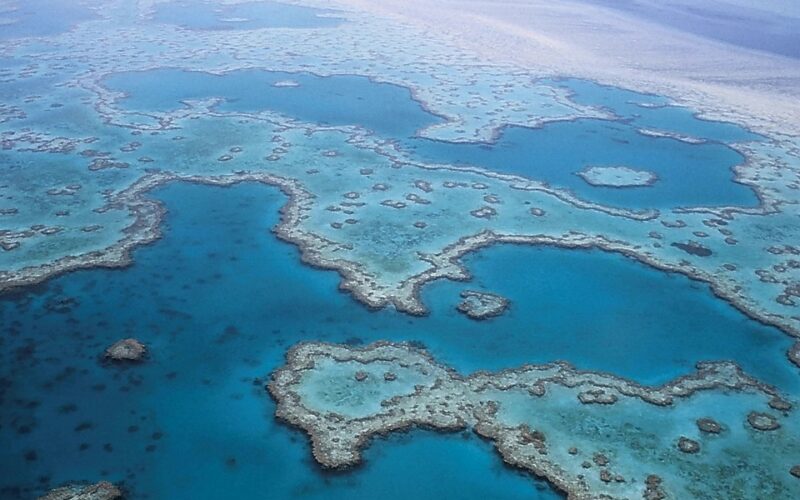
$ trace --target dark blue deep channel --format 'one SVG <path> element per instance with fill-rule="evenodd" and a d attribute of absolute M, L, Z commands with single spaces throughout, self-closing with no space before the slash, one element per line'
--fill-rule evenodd
<path fill-rule="evenodd" d="M 121 480 L 133 498 L 169 499 L 268 498 L 558 498 L 548 485 L 503 466 L 489 444 L 467 434 L 440 435 L 421 431 L 374 442 L 365 454 L 366 464 L 349 473 L 323 474 L 313 463 L 305 436 L 274 421 L 274 405 L 263 387 L 264 379 L 282 362 L 286 348 L 303 339 L 361 344 L 380 339 L 415 340 L 425 343 L 435 356 L 463 372 L 566 359 L 581 368 L 609 371 L 644 382 L 658 383 L 689 371 L 698 359 L 735 359 L 754 375 L 794 391 L 797 374 L 783 356 L 789 340 L 779 332 L 748 319 L 701 286 L 679 276 L 662 273 L 618 255 L 599 252 L 504 246 L 484 250 L 465 260 L 476 276 L 472 283 L 434 283 L 424 289 L 424 299 L 432 308 L 429 318 L 411 318 L 389 310 L 372 312 L 337 290 L 338 274 L 302 266 L 296 247 L 279 241 L 269 232 L 285 199 L 275 188 L 250 183 L 228 188 L 175 184 L 153 193 L 169 208 L 163 240 L 134 252 L 135 264 L 122 270 L 87 270 L 61 276 L 39 287 L 0 299 L 0 471 L 0 499 L 31 498 L 64 480 Z M 472 322 L 454 311 L 459 292 L 465 288 L 483 288 L 504 294 L 513 301 L 506 316 L 484 322 Z M 131 335 L 150 345 L 151 359 L 127 369 L 103 366 L 98 359 L 106 345 Z"/>

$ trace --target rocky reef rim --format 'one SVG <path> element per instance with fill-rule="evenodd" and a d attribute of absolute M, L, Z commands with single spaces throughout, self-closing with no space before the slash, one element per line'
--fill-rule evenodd
<path fill-rule="evenodd" d="M 637 250 L 634 245 L 625 242 L 573 232 L 560 237 L 530 234 L 503 234 L 488 230 L 462 237 L 436 254 L 422 254 L 419 258 L 428 263 L 430 268 L 401 282 L 395 289 L 386 289 L 358 263 L 339 259 L 326 259 L 319 250 L 323 247 L 337 247 L 341 244 L 299 228 L 303 215 L 313 204 L 314 195 L 305 189 L 299 180 L 264 172 L 242 171 L 219 175 L 189 175 L 160 171 L 144 175 L 127 188 L 107 197 L 105 208 L 126 208 L 134 217 L 134 222 L 124 230 L 122 239 L 106 249 L 62 257 L 50 263 L 0 273 L 0 294 L 41 283 L 55 276 L 83 269 L 100 268 L 121 268 L 132 264 L 132 252 L 135 248 L 153 243 L 162 237 L 161 226 L 167 210 L 160 201 L 148 196 L 153 189 L 174 182 L 181 182 L 226 187 L 245 182 L 258 182 L 279 188 L 289 199 L 281 209 L 280 221 L 272 230 L 277 237 L 300 248 L 302 262 L 316 268 L 337 271 L 341 277 L 339 289 L 348 292 L 358 301 L 372 309 L 380 309 L 392 304 L 398 311 L 418 316 L 427 315 L 427 310 L 421 299 L 421 289 L 427 283 L 444 278 L 456 281 L 467 281 L 472 277 L 461 261 L 463 256 L 495 244 L 512 244 L 577 249 L 594 249 L 621 254 L 661 271 L 678 273 L 708 285 L 715 296 L 729 303 L 748 317 L 765 325 L 777 328 L 792 338 L 800 338 L 800 330 L 787 318 L 752 307 L 731 285 L 696 267 L 671 264 Z"/>
<path fill-rule="evenodd" d="M 656 406 L 670 406 L 699 392 L 715 390 L 760 393 L 771 401 L 781 401 L 792 406 L 780 396 L 776 389 L 745 374 L 737 364 L 728 361 L 698 362 L 695 371 L 660 385 L 647 386 L 608 373 L 578 370 L 566 361 L 538 365 L 530 364 L 493 372 L 479 371 L 464 376 L 436 360 L 427 350 L 402 342 L 380 341 L 365 346 L 352 346 L 322 342 L 300 342 L 287 351 L 285 364 L 274 371 L 266 388 L 277 404 L 275 416 L 281 422 L 304 431 L 310 439 L 312 455 L 321 468 L 339 471 L 362 464 L 362 452 L 376 437 L 419 429 L 448 433 L 470 430 L 493 444 L 505 464 L 546 480 L 571 499 L 595 498 L 592 487 L 581 479 L 573 479 L 544 453 L 523 453 L 519 448 L 520 443 L 545 446 L 545 438 L 525 425 L 517 426 L 502 422 L 496 417 L 498 406 L 484 390 L 527 390 L 533 397 L 543 395 L 549 383 L 577 391 L 586 386 L 606 390 Z M 393 396 L 381 403 L 381 409 L 364 416 L 348 417 L 331 410 L 313 409 L 306 406 L 297 390 L 305 373 L 316 369 L 318 359 L 329 358 L 335 362 L 363 364 L 390 362 L 400 366 L 415 367 L 436 382 L 415 386 L 411 393 Z M 452 403 L 442 409 L 439 402 L 448 400 Z M 577 399 L 576 404 L 591 404 Z"/>

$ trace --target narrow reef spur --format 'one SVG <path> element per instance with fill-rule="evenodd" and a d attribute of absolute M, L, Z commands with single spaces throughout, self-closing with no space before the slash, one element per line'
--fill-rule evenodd
<path fill-rule="evenodd" d="M 347 468 L 361 463 L 361 452 L 373 437 L 419 427 L 445 432 L 470 429 L 493 443 L 505 463 L 547 479 L 572 499 L 609 498 L 649 499 L 664 498 L 799 498 L 800 482 L 794 473 L 800 453 L 800 424 L 790 403 L 770 387 L 746 375 L 732 362 L 699 362 L 696 371 L 658 387 L 648 387 L 604 373 L 584 372 L 562 362 L 463 376 L 436 361 L 428 352 L 403 343 L 378 342 L 362 348 L 316 342 L 299 344 L 288 351 L 286 364 L 273 373 L 268 389 L 277 404 L 276 417 L 304 430 L 310 437 L 314 458 L 325 468 Z"/>

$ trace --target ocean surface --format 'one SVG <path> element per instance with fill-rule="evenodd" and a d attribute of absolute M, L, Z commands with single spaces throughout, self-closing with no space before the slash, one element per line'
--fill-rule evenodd
<path fill-rule="evenodd" d="M 335 17 L 335 12 L 278 2 L 247 2 L 229 5 L 199 0 L 189 1 L 182 0 L 156 4 L 151 20 L 159 23 L 174 24 L 188 29 L 203 30 L 243 30 L 269 28 L 313 28 L 334 27 L 340 25 L 343 19 Z"/>
<path fill-rule="evenodd" d="M 217 75 L 200 71 L 187 71 L 166 68 L 146 71 L 120 73 L 109 76 L 103 82 L 106 87 L 126 94 L 117 104 L 124 110 L 166 112 L 180 109 L 185 106 L 181 101 L 195 99 L 221 98 L 225 100 L 216 107 L 223 112 L 256 112 L 271 110 L 299 120 L 321 125 L 358 125 L 387 137 L 411 137 L 417 129 L 440 122 L 441 119 L 426 112 L 419 103 L 413 100 L 409 89 L 397 85 L 374 82 L 367 77 L 352 75 L 321 77 L 314 74 L 256 70 L 238 70 Z M 290 82 L 297 86 L 280 86 L 281 82 Z"/>
<path fill-rule="evenodd" d="M 699 119 L 688 109 L 670 105 L 661 98 L 574 79 L 545 82 L 568 89 L 576 103 L 600 107 L 613 113 L 615 120 L 582 119 L 550 123 L 540 128 L 504 127 L 497 140 L 490 144 L 456 143 L 420 138 L 417 132 L 444 120 L 425 110 L 407 88 L 373 81 L 363 76 L 341 75 L 323 77 L 312 74 L 254 70 L 233 71 L 219 75 L 170 69 L 120 73 L 106 78 L 104 84 L 110 89 L 126 93 L 117 104 L 127 111 L 169 112 L 185 107 L 182 101 L 213 98 L 225 99 L 216 108 L 225 112 L 257 112 L 269 109 L 299 120 L 324 125 L 358 125 L 380 136 L 397 141 L 400 148 L 416 160 L 438 163 L 470 165 L 538 180 L 575 193 L 578 197 L 597 203 L 635 209 L 699 206 L 756 206 L 759 201 L 750 187 L 734 182 L 733 168 L 745 159 L 728 144 L 757 140 L 758 136 L 736 125 Z M 659 178 L 653 186 L 620 188 L 591 186 L 576 174 L 589 166 L 613 166 L 622 165 L 655 173 Z M 652 137 L 641 134 L 639 129 L 652 129 L 691 136 L 706 142 L 695 145 L 672 138 Z M 292 82 L 292 86 L 275 86 L 280 82 Z"/>
<path fill-rule="evenodd" d="M 274 421 L 274 404 L 263 387 L 269 373 L 282 364 L 286 349 L 300 340 L 322 340 L 356 345 L 382 339 L 423 342 L 440 360 L 465 373 L 565 358 L 582 369 L 611 371 L 644 383 L 659 383 L 690 371 L 697 360 L 734 359 L 753 375 L 795 391 L 796 377 L 781 354 L 788 347 L 788 338 L 747 318 L 686 277 L 662 273 L 615 254 L 499 245 L 468 257 L 466 263 L 476 276 L 471 283 L 438 282 L 424 288 L 423 299 L 432 307 L 429 317 L 413 318 L 389 310 L 371 311 L 337 290 L 338 274 L 304 267 L 294 246 L 279 241 L 269 232 L 286 198 L 275 188 L 250 183 L 224 188 L 174 183 L 153 193 L 168 207 L 164 239 L 134 252 L 135 263 L 126 269 L 78 271 L 0 300 L 0 320 L 7 332 L 0 341 L 0 465 L 0 498 L 26 498 L 74 478 L 120 481 L 138 498 L 441 498 L 445 490 L 451 498 L 558 498 L 549 486 L 502 465 L 489 444 L 469 435 L 419 432 L 377 440 L 365 451 L 366 464 L 349 474 L 325 474 L 313 463 L 305 435 Z M 455 311 L 460 289 L 487 289 L 507 296 L 513 302 L 506 316 L 484 322 L 470 321 Z M 100 358 L 105 346 L 130 335 L 148 344 L 152 354 L 145 363 L 127 368 L 103 365 Z"/>
<path fill-rule="evenodd" d="M 264 387 L 292 344 L 315 340 L 361 345 L 382 339 L 423 344 L 437 359 L 465 374 L 564 359 L 580 369 L 608 372 L 645 384 L 661 384 L 692 371 L 699 360 L 734 360 L 753 376 L 795 395 L 799 389 L 796 371 L 784 358 L 791 339 L 774 328 L 755 322 L 712 294 L 708 286 L 680 275 L 661 272 L 622 255 L 593 250 L 497 245 L 466 256 L 463 261 L 474 277 L 468 282 L 439 281 L 426 285 L 420 293 L 431 314 L 417 318 L 388 309 L 373 312 L 338 289 L 339 274 L 302 265 L 297 247 L 280 241 L 270 232 L 287 198 L 275 187 L 250 183 L 227 188 L 175 183 L 150 193 L 167 207 L 163 239 L 133 252 L 133 264 L 123 269 L 91 269 L 62 275 L 35 287 L 0 296 L 0 490 L 0 499 L 28 499 L 68 481 L 105 479 L 122 484 L 132 498 L 358 498 L 407 499 L 563 498 L 547 483 L 504 465 L 490 444 L 469 432 L 445 434 L 417 430 L 374 440 L 364 452 L 365 464 L 345 473 L 323 472 L 312 458 L 306 434 L 274 420 L 275 406 Z M 493 142 L 468 144 L 426 139 L 420 132 L 445 120 L 427 111 L 408 88 L 347 74 L 320 76 L 313 73 L 246 70 L 215 74 L 166 68 L 113 74 L 102 83 L 125 94 L 116 105 L 130 112 L 167 112 L 184 108 L 186 100 L 221 98 L 217 111 L 237 113 L 276 112 L 299 121 L 326 126 L 356 126 L 391 142 L 412 160 L 470 166 L 536 179 L 594 202 L 634 209 L 721 205 L 754 206 L 759 202 L 751 188 L 734 181 L 733 168 L 744 161 L 734 145 L 762 138 L 740 126 L 705 120 L 663 98 L 572 79 L 541 81 L 567 90 L 574 103 L 599 107 L 613 115 L 611 119 L 579 119 L 547 123 L 539 127 L 499 126 Z M 158 3 L 147 22 L 196 30 L 333 27 L 345 22 L 335 12 L 267 2 L 222 6 L 206 1 Z M 88 3 L 32 0 L 16 2 L 18 22 L 3 26 L 0 39 L 56 34 L 95 16 Z M 589 186 L 577 173 L 589 166 L 620 166 L 653 171 L 659 178 L 653 186 L 621 189 Z M 456 311 L 460 293 L 468 289 L 498 293 L 512 301 L 509 311 L 497 318 L 477 323 Z M 105 347 L 125 337 L 136 337 L 150 347 L 149 359 L 135 366 L 110 365 L 101 360 Z M 46 95 L 57 78 L 43 76 L 0 84 L 0 99 L 11 101 L 34 93 Z M 48 131 L 65 134 L 87 114 L 69 114 L 78 97 L 51 111 Z M 109 187 L 145 167 L 131 165 L 128 170 L 99 172 Z M 97 132 L 111 143 L 128 130 L 109 127 Z M 689 137 L 691 141 L 644 135 L 643 128 Z M 50 163 L 26 160 L 27 173 L 49 168 Z M 0 60 L 3 69 L 31 64 L 31 60 Z M 56 14 L 42 21 L 37 14 L 53 8 Z M 15 161 L 16 150 L 3 157 Z"/>
<path fill-rule="evenodd" d="M 720 41 L 725 43 L 793 58 L 800 58 L 800 16 L 795 2 L 780 0 L 768 0 L 760 2 L 734 2 L 722 0 L 674 0 L 670 2 L 663 2 L 648 0 L 585 0 L 590 3 L 604 6 L 695 35 Z"/>
<path fill-rule="evenodd" d="M 61 0 L 12 0 L 0 3 L 0 17 L 7 19 L 12 22 L 0 25 L 0 39 L 10 39 L 22 37 L 47 36 L 59 34 L 69 30 L 77 23 L 97 18 L 94 12 L 81 2 L 65 2 Z"/>

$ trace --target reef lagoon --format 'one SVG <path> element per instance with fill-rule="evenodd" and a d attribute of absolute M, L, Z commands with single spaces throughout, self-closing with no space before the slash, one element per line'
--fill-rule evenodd
<path fill-rule="evenodd" d="M 424 434 L 378 441 L 367 464 L 354 474 L 324 473 L 311 459 L 303 435 L 273 420 L 274 404 L 263 387 L 270 372 L 282 363 L 286 347 L 299 341 L 317 339 L 358 344 L 384 338 L 425 341 L 424 320 L 412 320 L 391 312 L 370 312 L 336 289 L 337 274 L 303 267 L 293 246 L 277 241 L 270 231 L 286 198 L 273 188 L 248 183 L 227 189 L 176 183 L 156 193 L 169 209 L 165 237 L 156 244 L 135 251 L 136 265 L 120 271 L 83 271 L 58 278 L 30 292 L 6 298 L 0 305 L 0 318 L 7 331 L 2 344 L 0 441 L 4 443 L 1 490 L 3 498 L 29 498 L 78 476 L 123 482 L 134 498 L 185 498 L 257 497 L 267 490 L 279 497 L 324 498 L 438 496 L 444 489 L 462 498 L 484 498 L 501 485 L 508 498 L 558 498 L 549 487 L 507 467 L 475 436 Z M 120 337 L 137 336 L 153 352 L 145 364 L 125 368 L 103 362 L 101 351 Z M 192 467 L 186 468 L 186 456 L 192 456 Z"/>
<path fill-rule="evenodd" d="M 507 467 L 475 437 L 425 435 L 376 441 L 369 449 L 364 466 L 351 475 L 324 473 L 312 462 L 303 435 L 273 420 L 274 404 L 263 387 L 270 373 L 282 364 L 286 348 L 300 341 L 320 340 L 357 346 L 380 340 L 419 342 L 438 358 L 465 373 L 564 359 L 581 369 L 611 372 L 647 384 L 659 384 L 692 370 L 696 361 L 727 358 L 741 363 L 746 371 L 785 390 L 796 390 L 797 376 L 780 357 L 789 342 L 781 333 L 749 319 L 686 278 L 662 273 L 620 256 L 601 252 L 503 245 L 485 250 L 465 260 L 474 277 L 471 283 L 438 282 L 426 287 L 423 298 L 431 307 L 430 317 L 415 318 L 391 311 L 370 311 L 337 290 L 338 275 L 302 265 L 295 247 L 277 240 L 270 232 L 286 199 L 277 189 L 247 182 L 226 189 L 177 182 L 154 193 L 166 206 L 165 235 L 157 243 L 134 251 L 134 265 L 126 269 L 79 271 L 5 298 L 0 304 L 0 319 L 7 328 L 2 351 L 2 455 L 3 496 L 25 498 L 78 476 L 123 482 L 136 498 L 254 496 L 268 487 L 277 496 L 346 497 L 375 495 L 438 497 L 444 484 L 457 497 L 479 498 L 501 490 L 504 498 L 558 498 L 550 489 Z M 504 316 L 485 322 L 471 321 L 456 311 L 457 291 L 467 287 L 501 292 L 513 304 Z M 144 342 L 152 353 L 144 364 L 121 368 L 103 361 L 102 350 L 117 339 L 132 336 Z M 386 490 L 386 476 L 391 470 L 392 488 Z M 184 467 L 187 455 L 192 457 L 192 468 Z"/>
<path fill-rule="evenodd" d="M 571 4 L 506 4 L 479 16 L 483 3 L 472 2 L 442 21 L 442 2 L 272 1 L 13 0 L 0 6 L 0 268 L 0 498 L 58 500 L 276 498 L 792 499 L 800 496 L 800 246 L 800 142 L 766 87 L 792 81 L 791 67 L 769 82 L 752 63 L 741 78 L 755 86 L 728 88 L 722 75 L 681 76 L 679 60 L 655 60 L 617 74 L 563 65 L 583 58 L 570 45 L 515 24 L 559 16 L 513 16 L 514 9 L 574 9 Z M 679 48 L 683 29 L 718 41 L 691 43 L 711 61 L 728 31 L 695 29 L 692 16 L 664 23 L 669 32 L 641 48 L 650 55 L 658 41 Z M 783 54 L 784 35 L 726 45 L 732 59 L 741 44 Z M 618 15 L 595 2 L 581 6 L 612 28 Z M 526 61 L 531 40 L 547 40 L 548 53 Z M 512 40 L 513 54 L 490 57 L 500 42 Z M 648 14 L 628 5 L 630 30 Z M 738 8 L 726 27 L 738 26 L 746 9 Z"/>
<path fill-rule="evenodd" d="M 215 107 L 221 111 L 253 113 L 269 110 L 323 126 L 356 125 L 378 134 L 383 139 L 397 141 L 400 149 L 416 160 L 451 165 L 467 165 L 539 180 L 554 187 L 571 191 L 581 198 L 598 204 L 635 209 L 710 206 L 757 206 L 758 199 L 750 187 L 734 182 L 733 167 L 744 163 L 744 158 L 726 144 L 754 141 L 758 136 L 731 124 L 699 119 L 688 109 L 670 105 L 664 99 L 578 80 L 546 81 L 568 90 L 572 99 L 588 106 L 601 106 L 612 114 L 607 120 L 579 119 L 548 123 L 540 128 L 505 127 L 497 131 L 497 136 L 490 143 L 466 143 L 427 139 L 417 134 L 424 129 L 442 123 L 442 118 L 427 111 L 407 89 L 356 75 L 317 76 L 313 74 L 250 70 L 218 74 L 170 69 L 114 74 L 103 82 L 111 91 L 120 93 L 118 104 L 128 111 L 165 113 L 179 109 L 189 100 L 221 99 Z M 626 165 L 652 173 L 656 181 L 647 187 L 615 188 L 592 186 L 577 174 L 586 167 Z"/>

